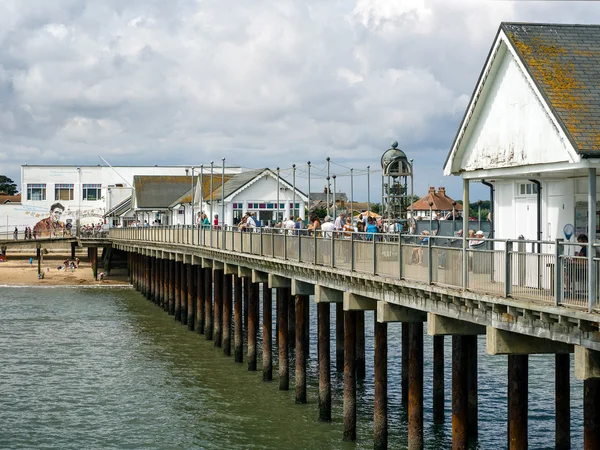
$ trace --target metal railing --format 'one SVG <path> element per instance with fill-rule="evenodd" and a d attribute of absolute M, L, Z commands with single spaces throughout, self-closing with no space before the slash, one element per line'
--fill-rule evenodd
<path fill-rule="evenodd" d="M 503 239 L 466 239 L 467 246 L 463 248 L 463 239 L 459 237 L 412 235 L 379 233 L 375 234 L 318 230 L 315 234 L 303 229 L 290 230 L 264 227 L 242 230 L 232 227 L 215 227 L 203 228 L 179 225 L 111 229 L 109 237 L 113 239 L 150 241 L 160 243 L 200 246 L 214 249 L 342 270 L 392 279 L 400 279 L 438 285 L 501 297 L 559 305 L 585 308 L 591 311 L 599 307 L 600 265 L 595 257 L 592 270 L 596 273 L 596 296 L 589 295 L 588 279 L 589 275 L 588 259 L 575 254 L 583 244 L 574 244 L 560 240 L 552 241 L 509 240 Z M 596 251 L 595 246 L 588 244 L 588 251 Z"/>

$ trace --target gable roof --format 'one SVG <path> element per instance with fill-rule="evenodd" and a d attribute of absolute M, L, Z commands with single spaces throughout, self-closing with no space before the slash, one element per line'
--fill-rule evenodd
<path fill-rule="evenodd" d="M 268 169 L 255 169 L 237 174 L 225 182 L 224 187 L 224 195 L 225 199 L 245 186 Z M 216 200 L 221 200 L 222 196 L 222 190 L 219 183 L 219 187 L 213 189 L 212 199 Z M 211 196 L 209 191 L 204 200 L 210 200 Z"/>
<path fill-rule="evenodd" d="M 153 209 L 168 208 L 174 200 L 190 189 L 191 180 L 189 176 L 156 176 L 136 175 L 134 178 L 134 184 L 136 200 L 135 204 L 136 208 Z"/>
<path fill-rule="evenodd" d="M 434 203 L 431 207 L 432 211 L 451 211 L 454 209 L 461 212 L 463 208 L 461 204 L 457 203 L 453 205 L 454 200 L 446 195 L 444 187 L 440 187 L 437 192 L 436 192 L 434 187 L 430 187 L 427 195 L 418 200 L 408 207 L 409 210 L 426 211 L 430 210 L 429 202 Z"/>
<path fill-rule="evenodd" d="M 522 62 L 577 152 L 583 155 L 600 155 L 600 25 L 573 25 L 510 23 L 502 23 L 500 28 L 505 34 Z"/>
<path fill-rule="evenodd" d="M 10 195 L 2 193 L 0 193 L 0 204 L 19 203 L 21 202 L 21 194 Z"/>
<path fill-rule="evenodd" d="M 128 196 L 127 198 L 123 200 L 108 211 L 104 215 L 104 217 L 115 216 L 119 216 L 131 210 L 132 197 Z"/>
<path fill-rule="evenodd" d="M 173 200 L 170 206 L 172 207 L 179 204 L 190 203 L 192 202 L 192 191 L 195 191 L 195 195 L 199 195 L 198 183 L 201 177 L 202 179 L 202 191 L 204 194 L 204 200 L 210 200 L 210 181 L 211 175 L 205 173 L 201 176 L 197 175 L 193 189 L 189 189 L 180 196 Z M 222 179 L 222 174 L 213 174 L 213 191 L 219 191 L 219 195 Z M 225 186 L 228 181 L 238 174 L 224 174 Z"/>

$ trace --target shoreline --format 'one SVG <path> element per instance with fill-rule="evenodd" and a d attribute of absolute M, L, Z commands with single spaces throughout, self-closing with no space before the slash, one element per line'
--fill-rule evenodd
<path fill-rule="evenodd" d="M 105 276 L 103 281 L 94 280 L 90 262 L 86 259 L 80 261 L 78 269 L 57 269 L 64 265 L 64 260 L 70 260 L 70 252 L 55 252 L 43 256 L 41 267 L 45 278 L 38 278 L 38 272 L 37 262 L 34 258 L 30 263 L 30 255 L 13 253 L 8 255 L 8 260 L 0 263 L 0 287 L 91 287 L 99 286 L 122 287 L 132 286 L 127 279 L 127 270 L 123 268 L 115 268 L 111 270 L 111 274 Z M 98 274 L 104 271 L 99 267 Z"/>

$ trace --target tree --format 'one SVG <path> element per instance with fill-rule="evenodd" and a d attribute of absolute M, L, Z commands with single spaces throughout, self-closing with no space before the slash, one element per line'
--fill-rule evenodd
<path fill-rule="evenodd" d="M 0 175 L 0 193 L 5 193 L 9 195 L 14 195 L 18 192 L 17 187 L 13 180 L 4 175 Z"/>

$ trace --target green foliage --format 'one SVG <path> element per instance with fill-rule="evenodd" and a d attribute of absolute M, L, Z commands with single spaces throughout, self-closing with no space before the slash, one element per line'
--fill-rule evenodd
<path fill-rule="evenodd" d="M 370 206 L 371 211 L 377 214 L 381 214 L 382 207 L 381 203 L 371 203 Z"/>
<path fill-rule="evenodd" d="M 4 175 L 0 175 L 0 193 L 5 193 L 9 195 L 14 195 L 18 192 L 17 187 L 13 180 Z"/>

